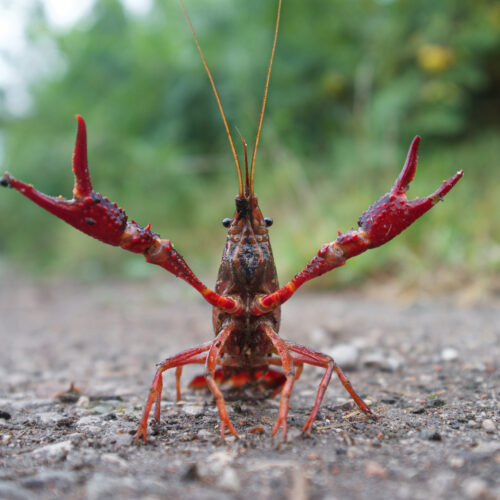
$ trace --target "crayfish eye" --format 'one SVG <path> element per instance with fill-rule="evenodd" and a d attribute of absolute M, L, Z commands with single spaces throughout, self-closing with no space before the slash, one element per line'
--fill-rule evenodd
<path fill-rule="evenodd" d="M 231 225 L 232 219 L 228 218 L 224 218 L 222 221 L 222 225 L 227 228 Z"/>
<path fill-rule="evenodd" d="M 273 219 L 269 217 L 265 217 L 267 218 L 264 218 L 264 221 L 267 227 L 268 227 L 272 226 L 273 222 Z"/>

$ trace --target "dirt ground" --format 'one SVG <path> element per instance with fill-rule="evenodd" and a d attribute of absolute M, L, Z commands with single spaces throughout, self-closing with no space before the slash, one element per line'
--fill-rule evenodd
<path fill-rule="evenodd" d="M 164 282 L 79 284 L 66 282 L 38 284 L 4 272 L 0 286 L 0 499 L 56 498 L 87 499 L 123 498 L 271 499 L 500 499 L 500 420 L 499 416 L 500 346 L 500 297 L 463 303 L 450 298 L 414 296 L 411 300 L 396 294 L 372 292 L 340 294 L 311 294 L 304 290 L 284 306 L 281 336 L 336 356 L 359 393 L 370 403 L 379 420 L 372 422 L 358 411 L 334 375 L 311 438 L 303 438 L 299 431 L 309 414 L 322 373 L 318 368 L 306 368 L 292 395 L 287 443 L 270 435 L 277 414 L 278 400 L 249 401 L 247 392 L 228 404 L 230 417 L 241 437 L 221 442 L 218 431 L 218 416 L 210 394 L 184 390 L 182 403 L 175 403 L 173 373 L 166 373 L 161 424 L 150 427 L 149 443 L 134 445 L 133 437 L 158 360 L 211 338 L 210 308 L 181 282 L 167 277 Z M 201 368 L 185 369 L 184 387 Z M 56 397 L 73 383 L 82 392 Z"/>

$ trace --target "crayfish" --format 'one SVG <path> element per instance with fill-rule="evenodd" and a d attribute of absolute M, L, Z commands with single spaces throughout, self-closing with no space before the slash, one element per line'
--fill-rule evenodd
<path fill-rule="evenodd" d="M 222 439 L 227 428 L 236 437 L 237 433 L 229 418 L 220 385 L 224 382 L 258 381 L 281 398 L 277 420 L 272 431 L 273 437 L 281 427 L 286 440 L 289 401 L 294 383 L 300 375 L 304 365 L 312 365 L 324 370 L 312 410 L 302 429 L 307 435 L 311 432 L 327 387 L 334 371 L 361 411 L 368 415 L 373 415 L 369 407 L 357 394 L 340 368 L 331 357 L 298 344 L 286 341 L 278 335 L 280 324 L 280 306 L 292 296 L 302 284 L 344 264 L 348 259 L 387 243 L 430 209 L 448 193 L 463 175 L 462 170 L 446 181 L 432 194 L 421 199 L 407 200 L 406 192 L 416 172 L 419 136 L 412 141 L 403 169 L 391 189 L 363 213 L 358 221 L 358 229 L 340 233 L 334 241 L 324 244 L 303 270 L 283 286 L 279 287 L 269 236 L 272 219 L 263 216 L 254 192 L 255 161 L 266 103 L 270 76 L 276 45 L 281 7 L 279 0 L 275 30 L 258 127 L 250 165 L 247 159 L 247 146 L 242 136 L 245 163 L 242 169 L 217 89 L 195 33 L 181 0 L 181 5 L 215 94 L 236 166 L 239 187 L 234 215 L 221 221 L 228 231 L 215 289 L 211 290 L 195 275 L 169 240 L 163 239 L 148 226 L 142 227 L 134 221 L 129 222 L 125 211 L 93 190 L 87 163 L 86 128 L 83 118 L 77 115 L 78 129 L 73 158 L 74 186 L 72 199 L 50 197 L 6 173 L 0 179 L 0 185 L 13 188 L 49 212 L 81 231 L 103 242 L 144 256 L 147 262 L 160 266 L 194 287 L 213 308 L 212 316 L 215 338 L 166 359 L 160 363 L 153 381 L 136 436 L 136 441 L 146 440 L 148 419 L 152 406 L 156 404 L 154 418 L 159 421 L 164 371 L 176 368 L 177 399 L 180 399 L 180 379 L 183 366 L 190 364 L 205 365 L 204 375 L 196 378 L 196 385 L 207 387 L 214 396 L 220 418 Z"/>

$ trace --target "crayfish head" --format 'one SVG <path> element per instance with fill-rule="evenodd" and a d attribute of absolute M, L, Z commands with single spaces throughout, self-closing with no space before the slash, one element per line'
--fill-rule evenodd
<path fill-rule="evenodd" d="M 238 195 L 236 199 L 236 209 L 232 219 L 225 219 L 222 223 L 228 227 L 227 240 L 223 255 L 219 276 L 223 293 L 257 293 L 277 285 L 275 268 L 269 238 L 268 228 L 273 221 L 269 218 L 264 218 L 258 204 L 257 197 Z"/>

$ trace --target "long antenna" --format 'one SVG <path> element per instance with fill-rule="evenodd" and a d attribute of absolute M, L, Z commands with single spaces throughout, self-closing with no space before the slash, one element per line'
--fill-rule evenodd
<path fill-rule="evenodd" d="M 239 195 L 243 197 L 243 184 L 240 164 L 238 158 L 234 143 L 222 105 L 215 83 L 207 63 L 193 27 L 184 5 L 183 0 L 179 0 L 182 9 L 200 55 L 209 79 L 218 104 L 219 108 L 226 131 L 234 159 L 238 175 L 239 191 Z"/>
<path fill-rule="evenodd" d="M 249 196 L 250 194 L 250 181 L 248 163 L 247 148 L 247 144 L 244 138 L 238 128 L 236 126 L 236 130 L 237 130 L 241 140 L 243 147 L 244 156 L 245 174 L 245 193 L 244 191 L 245 196 Z"/>
<path fill-rule="evenodd" d="M 274 37 L 270 59 L 267 74 L 264 93 L 258 127 L 252 155 L 250 185 L 250 194 L 254 195 L 254 181 L 255 161 L 263 120 L 267 99 L 271 71 L 276 47 L 278 33 L 282 0 L 279 0 L 277 14 Z"/>

